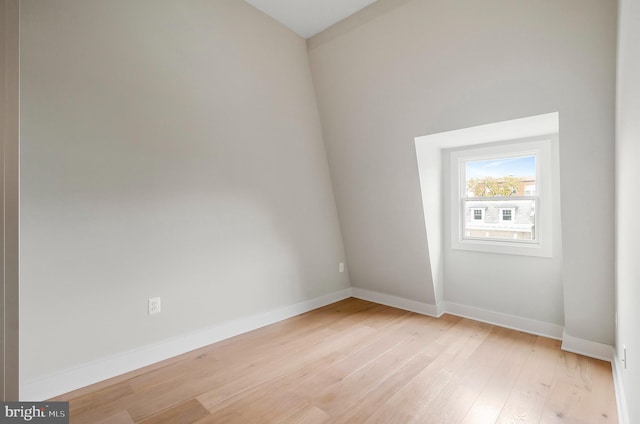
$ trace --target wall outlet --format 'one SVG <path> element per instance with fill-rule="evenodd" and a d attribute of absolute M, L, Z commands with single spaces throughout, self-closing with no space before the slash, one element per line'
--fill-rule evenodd
<path fill-rule="evenodd" d="M 148 313 L 149 315 L 161 313 L 161 298 L 159 297 L 155 297 L 153 298 L 149 298 L 148 301 Z"/>
<path fill-rule="evenodd" d="M 344 272 L 344 263 L 340 262 L 342 263 L 339 263 L 339 272 L 342 273 Z"/>

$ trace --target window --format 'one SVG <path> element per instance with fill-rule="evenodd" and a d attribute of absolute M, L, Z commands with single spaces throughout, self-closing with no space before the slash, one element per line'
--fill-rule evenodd
<path fill-rule="evenodd" d="M 503 222 L 509 222 L 507 223 L 514 222 L 513 216 L 514 218 L 514 213 L 515 209 L 511 208 L 507 209 L 501 208 L 500 211 L 500 220 Z"/>
<path fill-rule="evenodd" d="M 508 143 L 497 143 L 469 149 L 459 149 L 450 151 L 452 231 L 452 248 L 500 253 L 545 256 L 551 256 L 550 235 L 551 228 L 550 151 L 551 137 L 508 141 Z"/>

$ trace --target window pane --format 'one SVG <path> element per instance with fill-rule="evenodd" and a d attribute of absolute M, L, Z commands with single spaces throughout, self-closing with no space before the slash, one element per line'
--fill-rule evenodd
<path fill-rule="evenodd" d="M 497 197 L 520 196 L 536 196 L 536 159 L 535 155 L 498 158 L 483 160 L 465 161 L 466 197 Z"/>
<path fill-rule="evenodd" d="M 535 200 L 477 200 L 464 200 L 465 216 L 463 238 L 476 238 L 494 240 L 527 240 L 536 241 L 535 226 Z M 479 210 L 481 219 L 476 219 Z"/>

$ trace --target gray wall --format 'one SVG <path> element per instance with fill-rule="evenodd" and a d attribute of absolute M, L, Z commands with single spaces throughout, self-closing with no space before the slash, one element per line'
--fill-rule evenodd
<path fill-rule="evenodd" d="M 619 25 L 619 41 L 617 118 L 616 169 L 616 204 L 617 236 L 616 245 L 617 329 L 616 336 L 617 364 L 621 371 L 621 380 L 626 397 L 630 423 L 640 422 L 640 380 L 640 264 L 638 260 L 638 252 L 640 248 L 640 223 L 637 212 L 640 207 L 638 196 L 638 185 L 640 181 L 640 169 L 637 162 L 640 157 L 640 43 L 640 2 L 632 0 L 622 0 L 620 4 Z M 625 345 L 627 352 L 627 366 L 625 370 L 620 361 Z"/>
<path fill-rule="evenodd" d="M 350 286 L 347 274 L 338 274 L 338 262 L 346 262 L 304 40 L 242 1 L 109 0 L 23 0 L 21 14 L 21 274 L 21 379 L 29 380 L 75 365 L 238 318 L 317 297 Z M 150 296 L 162 296 L 162 314 L 148 317 L 145 304 Z"/>
<path fill-rule="evenodd" d="M 494 270 L 475 275 L 475 291 L 457 282 L 468 280 L 472 263 L 461 257 L 455 265 L 463 275 L 445 276 L 445 299 L 499 312 L 519 313 L 557 323 L 564 319 L 567 333 L 578 338 L 613 344 L 613 163 L 616 8 L 615 0 L 511 1 L 382 0 L 308 41 L 309 53 L 353 286 L 431 303 L 436 299 L 430 268 L 413 137 L 552 112 L 560 112 L 560 166 L 563 254 L 560 277 L 556 264 L 531 260 L 508 270 L 507 280 L 496 283 L 503 288 L 523 274 L 530 285 L 544 280 L 551 285 L 537 296 L 535 305 L 517 289 L 499 290 L 491 280 L 497 275 Z"/>
<path fill-rule="evenodd" d="M 0 399 L 18 401 L 19 377 L 18 373 L 19 363 L 19 255 L 19 79 L 19 0 L 0 0 L 0 191 L 0 209 L 2 216 L 0 223 L 0 281 Z"/>

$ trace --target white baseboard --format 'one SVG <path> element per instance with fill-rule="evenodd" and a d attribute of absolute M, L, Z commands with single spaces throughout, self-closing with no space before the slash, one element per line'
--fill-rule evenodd
<path fill-rule="evenodd" d="M 574 337 L 567 334 L 566 331 L 563 331 L 562 342 L 562 350 L 598 359 L 610 362 L 612 362 L 614 355 L 613 347 L 610 345 L 591 341 Z"/>
<path fill-rule="evenodd" d="M 483 322 L 536 335 L 538 335 L 554 339 L 561 340 L 563 333 L 563 327 L 558 325 L 553 324 L 507 314 L 450 302 L 445 302 L 445 312 L 450 314 Z"/>
<path fill-rule="evenodd" d="M 429 316 L 435 317 L 439 316 L 438 309 L 436 305 L 426 303 L 394 296 L 382 293 L 354 287 L 352 287 L 352 297 L 380 304 Z"/>
<path fill-rule="evenodd" d="M 620 361 L 617 355 L 614 355 L 613 362 L 612 360 L 613 377 L 616 399 L 619 424 L 630 424 L 626 399 L 623 383 L 622 372 L 624 365 Z"/>
<path fill-rule="evenodd" d="M 561 325 L 551 324 L 547 322 L 538 321 L 534 319 L 521 317 L 488 310 L 452 302 L 445 302 L 445 306 L 444 310 L 449 314 L 495 325 L 502 327 L 550 338 L 551 339 L 561 340 L 563 327 Z"/>
<path fill-rule="evenodd" d="M 41 401 L 135 370 L 246 332 L 277 322 L 341 300 L 351 297 L 351 287 L 343 290 L 263 313 L 235 320 L 202 330 L 183 335 L 157 343 L 117 354 L 80 365 L 33 380 L 21 382 L 20 387 L 20 400 L 27 401 Z"/>

